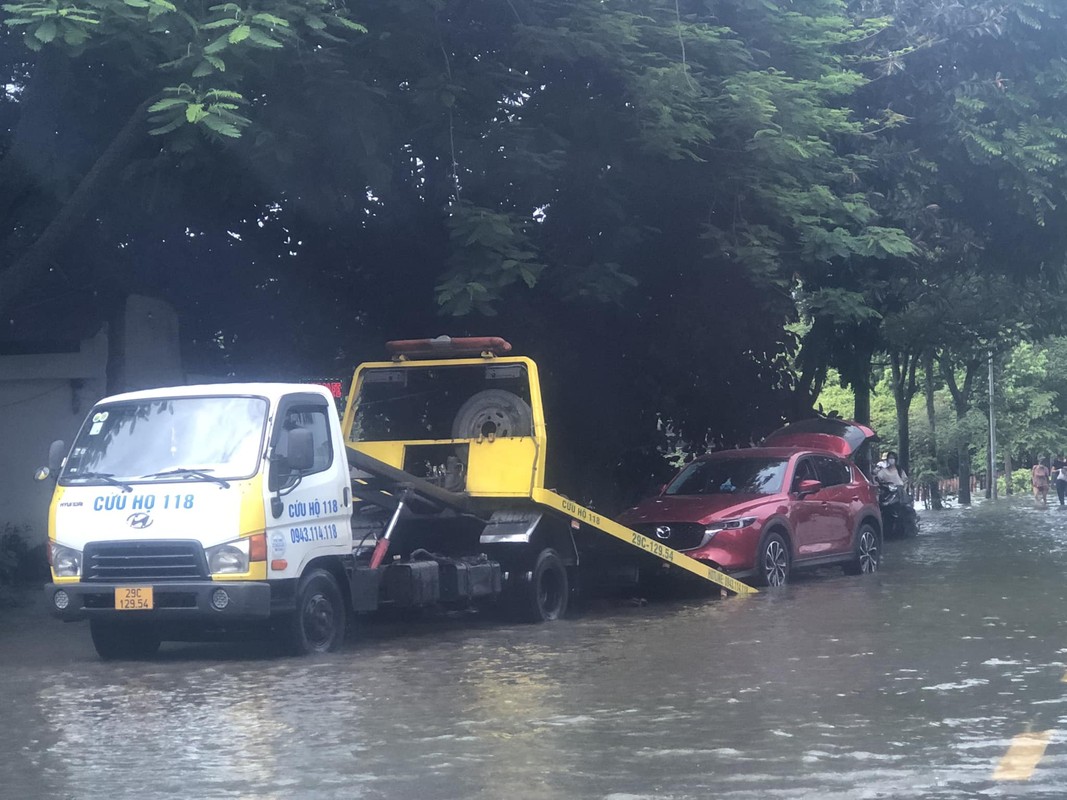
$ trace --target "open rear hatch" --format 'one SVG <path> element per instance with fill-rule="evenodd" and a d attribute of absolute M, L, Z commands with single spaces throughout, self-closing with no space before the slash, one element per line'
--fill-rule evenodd
<path fill-rule="evenodd" d="M 760 443 L 764 447 L 791 447 L 829 451 L 843 458 L 855 458 L 860 451 L 868 452 L 863 446 L 868 442 L 877 440 L 877 435 L 873 429 L 855 422 L 835 418 L 818 417 L 791 423 L 771 433 Z"/>

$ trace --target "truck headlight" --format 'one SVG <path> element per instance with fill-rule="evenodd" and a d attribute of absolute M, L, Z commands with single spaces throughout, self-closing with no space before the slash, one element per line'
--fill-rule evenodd
<path fill-rule="evenodd" d="M 249 538 L 241 539 L 206 549 L 205 553 L 207 558 L 209 573 L 214 574 L 241 574 L 249 572 Z"/>
<path fill-rule="evenodd" d="M 49 541 L 48 554 L 50 563 L 56 577 L 81 577 L 82 552 L 77 550 L 57 544 L 53 541 Z"/>

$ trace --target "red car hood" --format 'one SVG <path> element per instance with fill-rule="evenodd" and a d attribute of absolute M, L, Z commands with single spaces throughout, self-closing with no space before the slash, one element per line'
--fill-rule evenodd
<path fill-rule="evenodd" d="M 644 501 L 637 506 L 624 512 L 617 520 L 624 525 L 659 522 L 694 522 L 703 523 L 718 519 L 725 519 L 744 515 L 748 512 L 763 505 L 769 500 L 770 496 L 717 494 L 713 495 L 661 495 Z"/>

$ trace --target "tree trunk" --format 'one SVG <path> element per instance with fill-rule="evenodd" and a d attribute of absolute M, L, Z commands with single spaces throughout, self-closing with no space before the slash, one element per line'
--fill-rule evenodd
<path fill-rule="evenodd" d="M 969 443 L 962 440 L 958 442 L 957 449 L 959 478 L 958 501 L 960 505 L 971 505 L 971 469 L 970 450 Z"/>
<path fill-rule="evenodd" d="M 142 135 L 146 109 L 151 101 L 147 100 L 138 106 L 80 182 L 77 187 L 35 242 L 5 270 L 0 273 L 0 318 L 11 312 L 16 300 L 36 278 L 47 270 L 51 260 L 89 214 L 97 201 L 99 190 L 114 185 L 107 181 L 129 157 Z"/>
<path fill-rule="evenodd" d="M 954 366 L 948 354 L 943 354 L 940 360 L 942 377 L 952 396 L 958 422 L 962 423 L 969 410 L 975 377 L 984 359 L 973 357 L 964 366 L 964 380 L 961 386 L 957 381 Z M 960 485 L 958 492 L 959 504 L 969 505 L 971 501 L 971 486 L 970 441 L 960 439 L 957 443 L 958 469 Z M 958 425 L 957 430 L 961 429 L 963 425 Z"/>
<path fill-rule="evenodd" d="M 1005 481 L 1005 493 L 1008 497 L 1014 494 L 1012 482 L 1012 477 L 1013 467 L 1010 454 L 1006 453 L 1004 457 Z"/>
<path fill-rule="evenodd" d="M 871 364 L 872 354 L 868 352 L 856 353 L 854 362 L 851 366 L 847 381 L 854 393 L 854 420 L 865 425 L 870 425 L 870 397 L 871 391 L 870 384 Z"/>
<path fill-rule="evenodd" d="M 898 463 L 906 472 L 910 472 L 910 405 L 917 388 L 916 374 L 917 358 L 908 353 L 901 354 L 895 351 L 890 353 L 892 385 L 898 432 Z"/>
<path fill-rule="evenodd" d="M 933 352 L 927 352 L 924 357 L 925 384 L 924 388 L 927 419 L 930 431 L 930 454 L 935 474 L 940 472 L 940 466 L 938 460 L 937 431 L 935 408 L 935 382 L 933 358 Z M 936 476 L 929 482 L 929 490 L 932 508 L 939 510 L 943 508 L 940 489 L 940 483 Z"/>

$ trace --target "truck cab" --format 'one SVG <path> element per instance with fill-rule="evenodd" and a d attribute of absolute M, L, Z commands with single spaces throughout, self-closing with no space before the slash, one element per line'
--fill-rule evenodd
<path fill-rule="evenodd" d="M 263 383 L 173 387 L 106 397 L 90 411 L 65 459 L 49 466 L 58 479 L 49 512 L 49 554 L 53 580 L 47 587 L 51 608 L 63 620 L 89 619 L 94 644 L 103 657 L 148 655 L 164 640 L 228 633 L 269 621 L 283 624 L 294 617 L 302 583 L 325 572 L 339 588 L 344 582 L 344 559 L 351 559 L 351 498 L 345 453 L 331 394 L 320 386 Z M 289 625 L 285 634 L 293 650 L 322 649 L 336 643 L 306 626 Z"/>

